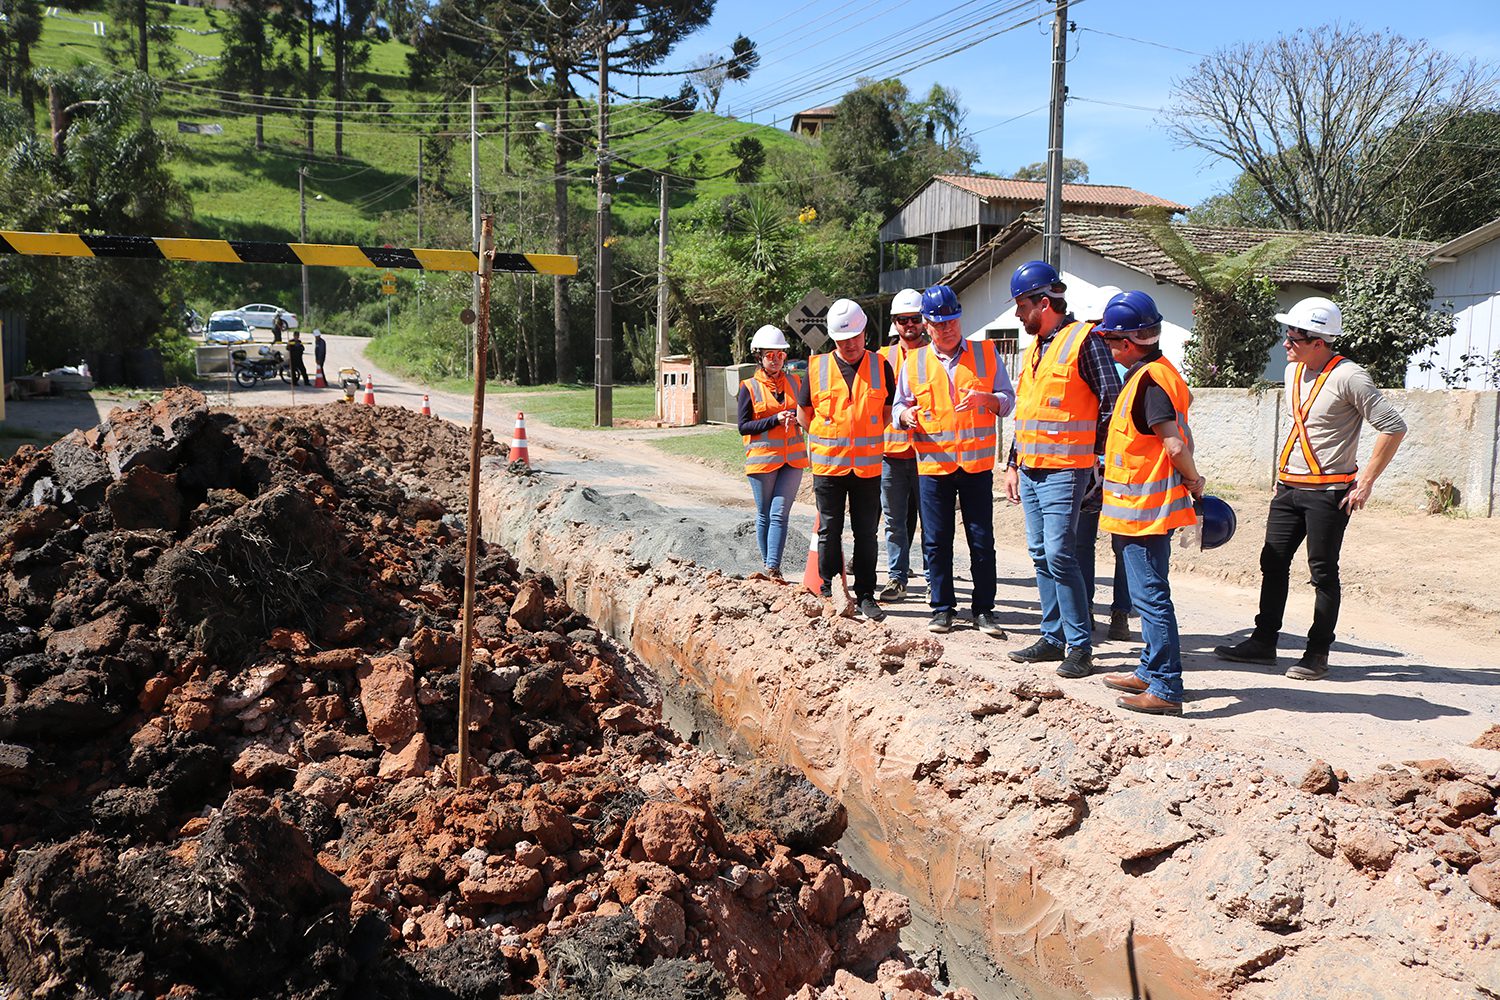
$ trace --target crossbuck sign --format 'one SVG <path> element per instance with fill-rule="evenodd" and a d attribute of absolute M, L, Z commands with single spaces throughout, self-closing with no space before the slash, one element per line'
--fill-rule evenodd
<path fill-rule="evenodd" d="M 817 289 L 812 289 L 787 315 L 786 320 L 790 328 L 814 351 L 820 350 L 827 341 L 827 314 L 832 301 L 828 295 Z"/>

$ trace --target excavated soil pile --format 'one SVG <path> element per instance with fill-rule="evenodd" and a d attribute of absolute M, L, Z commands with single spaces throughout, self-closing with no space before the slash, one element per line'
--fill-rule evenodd
<path fill-rule="evenodd" d="M 210 412 L 200 394 L 179 389 L 39 452 L 26 447 L 0 470 L 0 681 L 0 995 L 35 997 L 496 997 L 544 992 L 553 997 L 928 996 L 939 991 L 898 947 L 910 911 L 905 898 L 874 889 L 830 848 L 848 823 L 842 807 L 784 768 L 731 764 L 688 746 L 662 727 L 618 649 L 496 546 L 484 546 L 477 581 L 473 781 L 461 791 L 453 781 L 464 535 L 459 510 L 468 450 L 464 431 L 408 411 L 334 405 L 313 410 Z"/>

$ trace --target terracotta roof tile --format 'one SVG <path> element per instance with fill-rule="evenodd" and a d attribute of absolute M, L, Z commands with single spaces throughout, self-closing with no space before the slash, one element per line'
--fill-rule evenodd
<path fill-rule="evenodd" d="M 1064 184 L 1062 198 L 1065 206 L 1122 206 L 1126 207 L 1157 206 L 1180 212 L 1187 212 L 1190 207 L 1125 186 L 1088 184 Z M 986 198 L 1027 201 L 1040 203 L 1045 199 L 1045 182 L 964 175 L 935 175 L 935 179 L 940 180 Z"/>

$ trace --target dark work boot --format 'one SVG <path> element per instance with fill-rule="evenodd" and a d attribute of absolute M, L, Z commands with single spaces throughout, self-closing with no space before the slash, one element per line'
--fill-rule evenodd
<path fill-rule="evenodd" d="M 1328 654 L 1324 652 L 1320 653 L 1309 650 L 1304 652 L 1298 663 L 1289 668 L 1284 674 L 1288 678 L 1307 681 L 1323 679 L 1328 675 Z"/>
<path fill-rule="evenodd" d="M 1128 641 L 1132 637 L 1129 623 L 1129 611 L 1112 608 L 1107 636 L 1110 640 L 1121 641 Z"/>
<path fill-rule="evenodd" d="M 1069 650 L 1066 656 L 1056 669 L 1056 675 L 1068 679 L 1077 679 L 1089 676 L 1093 668 L 1092 654 L 1090 648 L 1074 648 Z"/>
<path fill-rule="evenodd" d="M 1276 665 L 1276 649 L 1274 645 L 1261 642 L 1253 637 L 1234 645 L 1222 645 L 1215 647 L 1214 653 L 1218 658 L 1230 661 L 1269 665 Z"/>

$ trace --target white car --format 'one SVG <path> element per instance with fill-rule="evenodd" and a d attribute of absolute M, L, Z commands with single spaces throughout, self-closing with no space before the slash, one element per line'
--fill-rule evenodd
<path fill-rule="evenodd" d="M 232 311 L 239 314 L 251 328 L 270 330 L 277 313 L 282 314 L 288 330 L 298 329 L 298 320 L 295 314 L 276 305 L 267 303 L 251 303 Z"/>
<path fill-rule="evenodd" d="M 246 343 L 252 340 L 252 331 L 249 325 L 236 310 L 212 312 L 204 334 L 204 342 L 212 344 L 233 344 Z"/>

